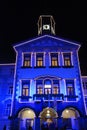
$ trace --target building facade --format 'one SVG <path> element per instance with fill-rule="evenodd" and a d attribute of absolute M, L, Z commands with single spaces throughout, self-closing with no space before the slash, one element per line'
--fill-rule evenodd
<path fill-rule="evenodd" d="M 10 64 L 0 65 L 0 102 L 1 115 L 0 116 L 1 130 L 6 126 L 6 129 L 15 130 L 28 130 L 30 125 L 34 130 L 42 130 L 42 124 L 46 122 L 49 124 L 54 123 L 57 130 L 58 129 L 62 129 L 63 127 L 79 130 L 84 128 L 84 124 L 83 122 L 86 115 L 86 107 L 84 99 L 83 92 L 81 77 L 79 62 L 78 53 L 80 46 L 79 44 L 74 42 L 59 38 L 55 36 L 55 23 L 53 17 L 49 15 L 45 16 L 44 15 L 39 17 L 38 24 L 38 37 L 18 44 L 12 45 L 16 53 L 16 60 L 15 64 Z M 7 116 L 4 115 L 6 111 Z"/>
<path fill-rule="evenodd" d="M 83 93 L 85 102 L 86 112 L 87 114 L 87 76 L 82 76 L 82 81 L 83 89 Z"/>

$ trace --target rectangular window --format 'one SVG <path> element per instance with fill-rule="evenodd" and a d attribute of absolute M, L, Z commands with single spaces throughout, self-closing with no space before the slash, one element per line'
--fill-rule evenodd
<path fill-rule="evenodd" d="M 71 53 L 65 53 L 63 54 L 64 62 L 64 66 L 72 66 L 71 61 Z"/>
<path fill-rule="evenodd" d="M 44 65 L 43 57 L 43 53 L 37 53 L 36 56 L 36 66 L 39 67 L 43 67 Z"/>
<path fill-rule="evenodd" d="M 44 93 L 47 94 L 51 94 L 51 85 L 45 85 L 44 88 Z"/>
<path fill-rule="evenodd" d="M 22 81 L 22 96 L 29 96 L 29 84 L 30 86 L 29 82 L 30 81 Z"/>
<path fill-rule="evenodd" d="M 5 113 L 6 116 L 9 116 L 10 114 L 11 106 L 10 102 L 9 104 L 6 104 Z"/>
<path fill-rule="evenodd" d="M 66 81 L 67 93 L 68 97 L 69 96 L 75 95 L 74 86 L 74 81 L 72 80 L 70 81 Z"/>
<path fill-rule="evenodd" d="M 53 85 L 53 94 L 59 94 L 59 88 L 56 84 L 54 87 Z"/>
<path fill-rule="evenodd" d="M 58 53 L 51 53 L 51 66 L 55 67 L 58 66 Z"/>
<path fill-rule="evenodd" d="M 85 82 L 85 87 L 87 90 L 87 82 Z"/>
<path fill-rule="evenodd" d="M 83 82 L 83 85 L 84 95 L 87 95 L 87 82 Z"/>
<path fill-rule="evenodd" d="M 37 94 L 43 94 L 43 89 L 42 85 L 38 85 L 37 88 Z"/>
<path fill-rule="evenodd" d="M 24 54 L 24 64 L 23 62 L 24 67 L 31 67 L 31 54 L 27 53 L 28 54 Z"/>
<path fill-rule="evenodd" d="M 53 94 L 59 94 L 60 93 L 59 82 L 58 80 L 53 80 L 53 84 L 52 91 Z"/>
<path fill-rule="evenodd" d="M 13 86 L 9 86 L 8 94 L 12 95 L 13 93 Z"/>
<path fill-rule="evenodd" d="M 39 94 L 43 94 L 43 89 L 42 80 L 37 80 L 36 83 L 36 93 Z"/>

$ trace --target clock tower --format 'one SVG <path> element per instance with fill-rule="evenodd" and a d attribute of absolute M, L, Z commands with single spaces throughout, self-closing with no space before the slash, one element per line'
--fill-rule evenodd
<path fill-rule="evenodd" d="M 55 35 L 55 22 L 53 18 L 53 16 L 49 15 L 42 15 L 39 17 L 38 24 L 38 35 L 49 34 Z"/>

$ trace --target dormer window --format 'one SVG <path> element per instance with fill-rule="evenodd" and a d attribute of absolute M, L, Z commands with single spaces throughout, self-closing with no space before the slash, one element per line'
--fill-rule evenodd
<path fill-rule="evenodd" d="M 23 66 L 26 67 L 31 67 L 31 54 L 30 53 L 26 53 L 22 56 L 24 57 Z"/>

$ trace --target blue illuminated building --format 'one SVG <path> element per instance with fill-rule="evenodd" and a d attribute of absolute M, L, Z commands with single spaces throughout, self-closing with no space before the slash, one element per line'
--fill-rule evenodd
<path fill-rule="evenodd" d="M 3 130 L 4 125 L 9 130 L 28 130 L 30 125 L 34 130 L 41 130 L 42 123 L 46 121 L 48 124 L 54 122 L 56 129 L 62 129 L 65 125 L 67 129 L 71 128 L 77 130 L 81 130 L 87 127 L 85 122 L 87 121 L 86 116 L 86 107 L 84 99 L 83 90 L 82 86 L 81 75 L 78 56 L 78 52 L 80 48 L 80 44 L 70 41 L 56 37 L 55 32 L 55 22 L 52 16 L 48 15 L 43 15 L 39 17 L 38 24 L 38 37 L 34 38 L 30 40 L 13 45 L 13 47 L 16 53 L 16 62 L 13 64 L 1 64 L 0 67 L 0 130 Z"/>

